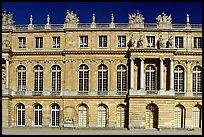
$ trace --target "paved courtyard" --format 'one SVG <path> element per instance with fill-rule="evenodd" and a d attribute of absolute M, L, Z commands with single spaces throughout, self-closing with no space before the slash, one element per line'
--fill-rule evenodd
<path fill-rule="evenodd" d="M 159 130 L 161 131 L 154 130 L 136 129 L 138 130 L 114 129 L 79 129 L 57 128 L 37 128 L 19 127 L 16 127 L 12 128 L 2 128 L 2 134 L 5 135 L 202 135 L 202 129 L 197 129 L 189 131 L 190 130 L 172 130 L 174 129 L 168 130 Z"/>

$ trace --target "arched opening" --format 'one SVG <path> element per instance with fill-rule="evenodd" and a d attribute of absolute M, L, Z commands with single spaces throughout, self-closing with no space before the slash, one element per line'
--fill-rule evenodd
<path fill-rule="evenodd" d="M 146 107 L 146 127 L 149 128 L 156 128 L 157 130 L 158 126 L 158 106 L 156 104 L 150 103 L 152 104 L 148 104 Z"/>

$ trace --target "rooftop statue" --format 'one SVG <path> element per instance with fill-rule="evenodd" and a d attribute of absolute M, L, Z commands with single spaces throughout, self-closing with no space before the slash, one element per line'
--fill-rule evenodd
<path fill-rule="evenodd" d="M 4 10 L 2 16 L 2 25 L 13 25 L 15 21 L 13 21 L 13 13 L 9 12 L 7 15 L 6 10 Z"/>
<path fill-rule="evenodd" d="M 65 23 L 78 23 L 79 22 L 79 18 L 77 18 L 77 15 L 72 12 L 74 11 L 69 12 L 71 11 L 67 10 L 65 19 Z"/>
<path fill-rule="evenodd" d="M 142 14 L 139 14 L 139 10 L 138 9 L 136 15 L 135 13 L 132 15 L 129 14 L 129 23 L 144 23 L 143 19 L 144 21 L 144 18 Z"/>
<path fill-rule="evenodd" d="M 171 18 L 171 14 L 168 16 L 166 16 L 166 15 L 163 10 L 162 14 L 161 14 L 155 19 L 159 22 L 158 23 L 162 22 L 167 23 L 171 23 L 172 19 Z"/>

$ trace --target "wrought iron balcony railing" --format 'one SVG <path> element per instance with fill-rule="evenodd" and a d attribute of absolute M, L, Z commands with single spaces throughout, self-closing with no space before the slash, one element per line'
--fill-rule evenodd
<path fill-rule="evenodd" d="M 50 95 L 53 96 L 57 96 L 61 95 L 61 91 L 50 91 Z"/>
<path fill-rule="evenodd" d="M 42 96 L 43 95 L 43 91 L 33 91 L 32 94 L 34 96 Z"/>
<path fill-rule="evenodd" d="M 88 91 L 78 91 L 78 95 L 88 95 Z"/>
<path fill-rule="evenodd" d="M 116 95 L 127 95 L 128 92 L 126 91 L 116 91 Z"/>
<path fill-rule="evenodd" d="M 97 95 L 101 96 L 105 96 L 109 95 L 109 92 L 107 91 L 99 91 L 98 90 Z"/>

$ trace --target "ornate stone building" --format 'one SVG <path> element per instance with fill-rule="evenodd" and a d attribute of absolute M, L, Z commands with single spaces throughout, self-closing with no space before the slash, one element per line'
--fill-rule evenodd
<path fill-rule="evenodd" d="M 50 24 L 50 16 L 48 15 L 46 24 L 33 24 L 33 18 L 31 14 L 30 19 L 30 24 L 26 25 L 14 25 L 13 14 L 4 11 L 2 15 L 2 127 L 9 127 L 21 126 L 28 127 L 63 127 L 86 128 L 126 128 L 130 129 L 143 128 L 154 128 L 158 129 L 167 128 L 202 128 L 202 82 L 201 78 L 202 72 L 202 24 L 190 24 L 189 15 L 186 18 L 186 24 L 172 24 L 172 18 L 163 12 L 156 19 L 158 23 L 144 23 L 145 18 L 139 12 L 129 15 L 129 19 L 128 23 L 114 23 L 114 13 L 110 17 L 110 23 L 95 23 L 95 13 L 92 17 L 92 23 L 79 23 L 79 18 L 71 11 L 67 10 L 65 18 L 64 24 Z"/>

